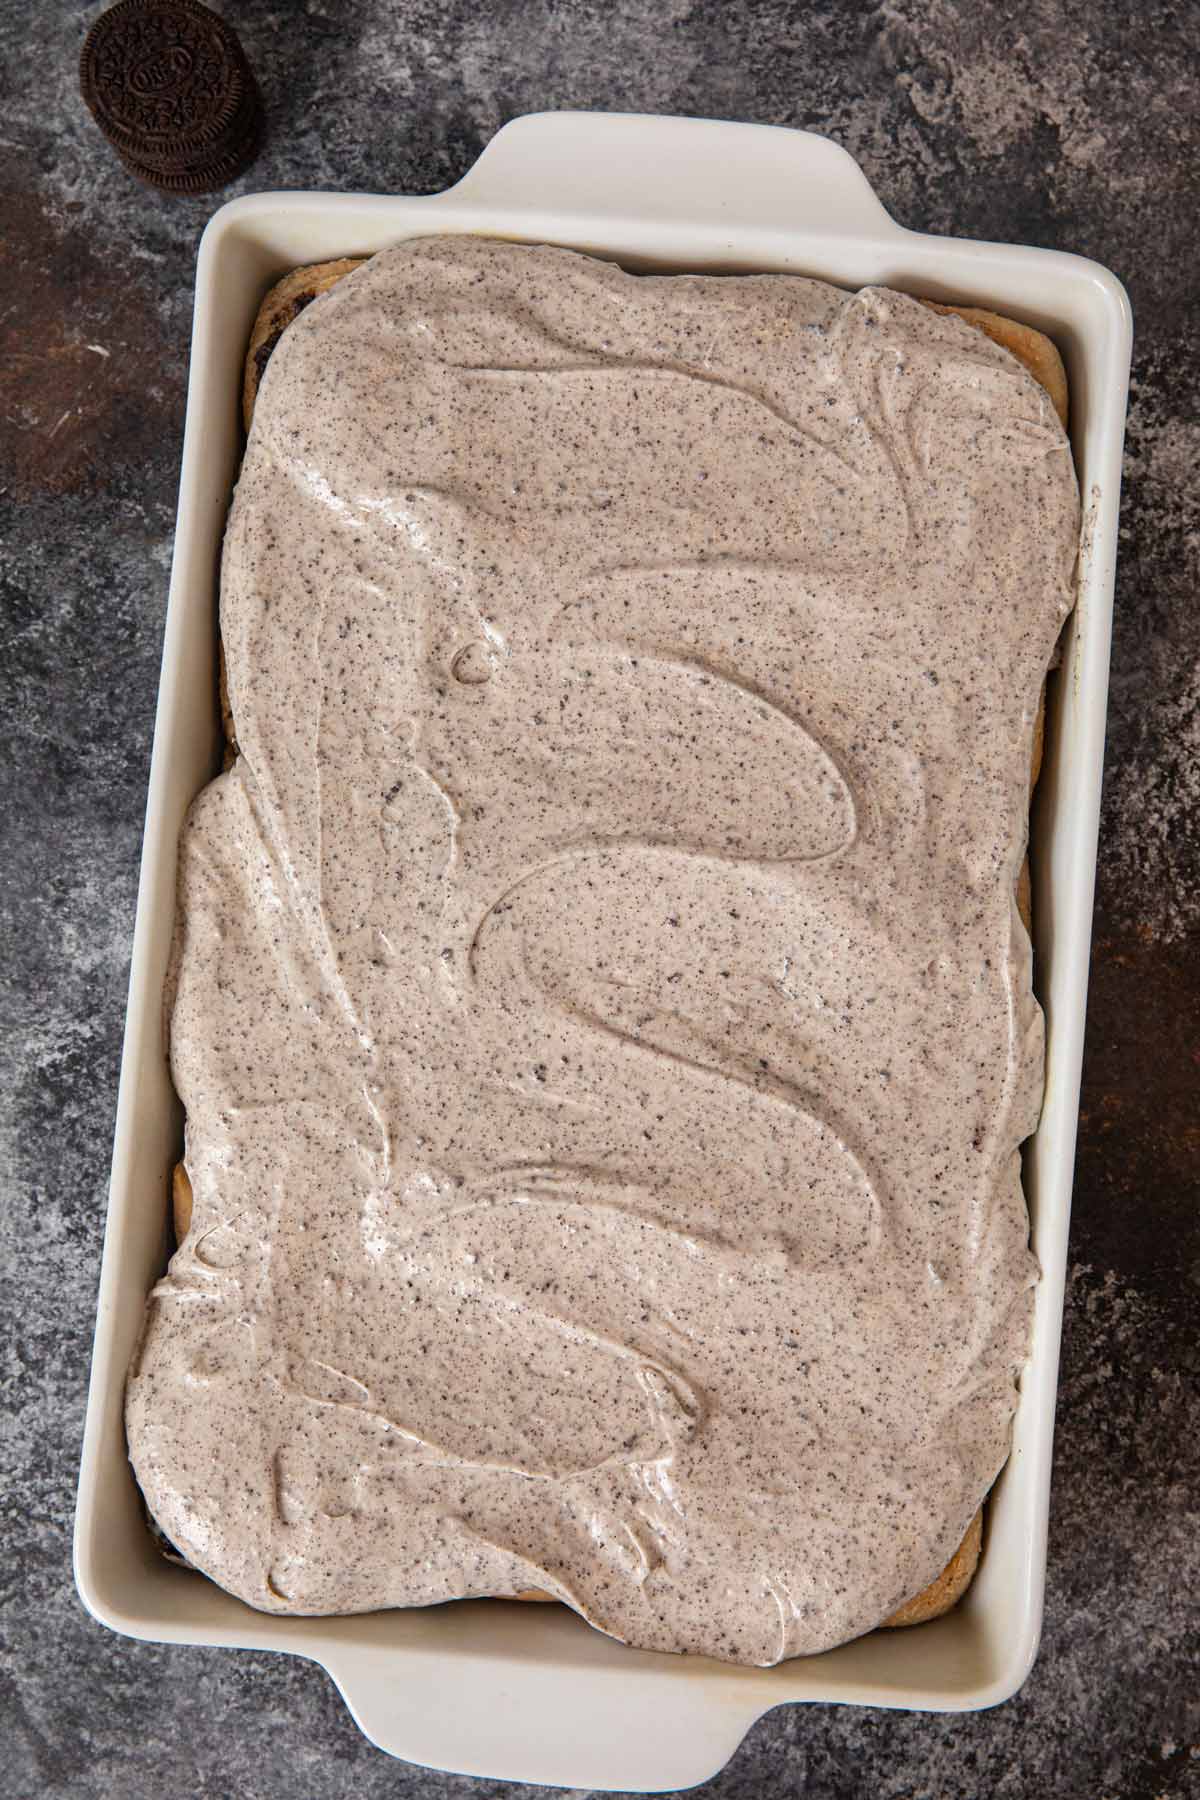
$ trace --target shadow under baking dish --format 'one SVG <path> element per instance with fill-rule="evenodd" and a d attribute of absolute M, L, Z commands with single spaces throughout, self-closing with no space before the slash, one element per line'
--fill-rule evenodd
<path fill-rule="evenodd" d="M 76 1578 L 85 1605 L 110 1628 L 146 1640 L 282 1650 L 318 1661 L 332 1674 L 362 1730 L 386 1751 L 437 1767 L 498 1778 L 634 1791 L 680 1789 L 713 1775 L 761 1713 L 786 1700 L 961 1711 L 996 1704 L 1019 1688 L 1035 1657 L 1041 1621 L 1052 1428 L 1081 1058 L 1105 710 L 1121 447 L 1132 326 L 1121 284 L 1097 264 L 1061 253 L 919 236 L 893 223 L 846 152 L 812 134 L 705 121 L 564 113 L 536 115 L 506 125 L 455 189 L 427 198 L 281 194 L 246 197 L 218 211 L 201 242 L 177 531 L 154 743 L 103 1265 L 76 1526 Z M 322 1620 L 265 1616 L 157 1553 L 124 1450 L 123 1385 L 149 1289 L 167 1261 L 166 1182 L 182 1141 L 182 1117 L 163 1054 L 162 990 L 173 925 L 176 841 L 188 804 L 221 765 L 216 692 L 216 576 L 226 511 L 241 448 L 240 395 L 243 352 L 261 296 L 282 273 L 306 263 L 377 250 L 407 237 L 463 231 L 582 249 L 637 271 L 794 272 L 853 287 L 876 283 L 1001 311 L 1049 333 L 1064 355 L 1072 398 L 1072 443 L 1085 506 L 1078 599 L 1047 713 L 1047 754 L 1031 820 L 1037 989 L 1047 1015 L 1047 1086 L 1041 1121 L 1024 1157 L 1034 1248 L 1042 1265 L 1030 1360 L 1021 1383 L 1011 1457 L 990 1498 L 982 1566 L 958 1609 L 919 1628 L 871 1634 L 833 1651 L 762 1670 L 626 1649 L 562 1608 L 486 1601 Z"/>

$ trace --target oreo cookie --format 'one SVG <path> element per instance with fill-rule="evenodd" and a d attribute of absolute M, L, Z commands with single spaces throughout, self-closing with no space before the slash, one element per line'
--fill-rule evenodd
<path fill-rule="evenodd" d="M 167 191 L 198 193 L 225 185 L 245 169 L 261 144 L 263 120 L 261 97 L 233 28 L 198 0 L 120 0 L 96 20 L 83 43 L 80 66 L 81 94 L 98 125 L 132 174 Z"/>
<path fill-rule="evenodd" d="M 138 179 L 163 191 L 184 194 L 202 193 L 225 186 L 243 172 L 253 159 L 262 145 L 263 123 L 261 115 L 253 121 L 245 137 L 227 151 L 211 159 L 195 170 L 164 170 L 138 163 L 126 156 L 121 157 L 122 164 Z"/>

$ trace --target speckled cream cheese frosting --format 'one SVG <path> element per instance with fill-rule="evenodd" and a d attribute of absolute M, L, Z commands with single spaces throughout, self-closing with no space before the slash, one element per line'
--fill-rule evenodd
<path fill-rule="evenodd" d="M 800 277 L 639 277 L 568 251 L 458 238 L 418 240 L 376 256 L 298 318 L 268 364 L 225 539 L 220 617 L 241 754 L 193 805 L 183 836 L 170 1004 L 173 1072 L 186 1112 L 193 1224 L 152 1297 L 126 1400 L 130 1454 L 155 1519 L 195 1565 L 259 1609 L 320 1615 L 543 1588 L 629 1643 L 762 1664 L 831 1646 L 871 1628 L 940 1572 L 1005 1459 L 1035 1280 L 1017 1154 L 1040 1109 L 1043 1031 L 1015 900 L 1038 689 L 1071 599 L 1079 506 L 1068 443 L 1045 394 L 1015 360 L 965 325 L 882 288 L 851 294 Z"/>

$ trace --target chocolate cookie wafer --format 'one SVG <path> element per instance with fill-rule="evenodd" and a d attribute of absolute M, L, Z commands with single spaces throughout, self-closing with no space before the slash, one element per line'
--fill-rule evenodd
<path fill-rule="evenodd" d="M 227 184 L 249 164 L 261 141 L 263 115 L 260 93 L 236 35 L 228 24 L 197 0 L 120 0 L 91 27 L 80 55 L 81 94 L 101 129 L 132 174 L 167 191 L 202 192 Z"/>

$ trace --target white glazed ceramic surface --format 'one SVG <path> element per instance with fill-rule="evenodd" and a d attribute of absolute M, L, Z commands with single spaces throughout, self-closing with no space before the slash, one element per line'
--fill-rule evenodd
<path fill-rule="evenodd" d="M 362 1730 L 384 1750 L 437 1768 L 571 1786 L 650 1791 L 688 1787 L 719 1770 L 756 1717 L 783 1701 L 839 1701 L 899 1708 L 962 1710 L 997 1704 L 1019 1688 L 1036 1654 L 1042 1610 L 1053 1419 L 1082 1046 L 1107 684 L 1121 451 L 1131 334 L 1127 297 L 1113 275 L 1071 254 L 914 235 L 891 221 L 851 157 L 826 138 L 777 128 L 667 118 L 564 113 L 527 116 L 505 126 L 456 188 L 426 199 L 267 193 L 231 202 L 210 221 L 200 248 L 179 510 L 155 734 L 75 1544 L 77 1586 L 89 1611 L 114 1630 L 148 1640 L 285 1650 L 317 1660 L 332 1674 Z M 465 231 L 577 247 L 636 269 L 799 272 L 850 287 L 881 283 L 933 298 L 986 305 L 1049 332 L 1062 350 L 1070 380 L 1073 444 L 1085 509 L 1078 602 L 1053 700 L 1032 835 L 1037 985 L 1047 1013 L 1047 1088 L 1042 1120 L 1025 1160 L 1035 1248 L 1041 1263 L 1032 1356 L 1022 1383 L 1011 1459 L 991 1498 L 982 1567 L 963 1604 L 943 1619 L 900 1633 L 879 1632 L 829 1653 L 762 1671 L 630 1650 L 601 1636 L 564 1609 L 493 1601 L 311 1621 L 259 1615 L 203 1578 L 162 1561 L 150 1542 L 125 1452 L 121 1391 L 148 1289 L 165 1264 L 168 1172 L 181 1147 L 181 1115 L 165 1065 L 161 995 L 172 925 L 177 834 L 187 805 L 220 764 L 215 671 L 218 550 L 240 449 L 240 375 L 249 330 L 266 287 L 296 265 L 379 249 L 411 236 Z"/>

